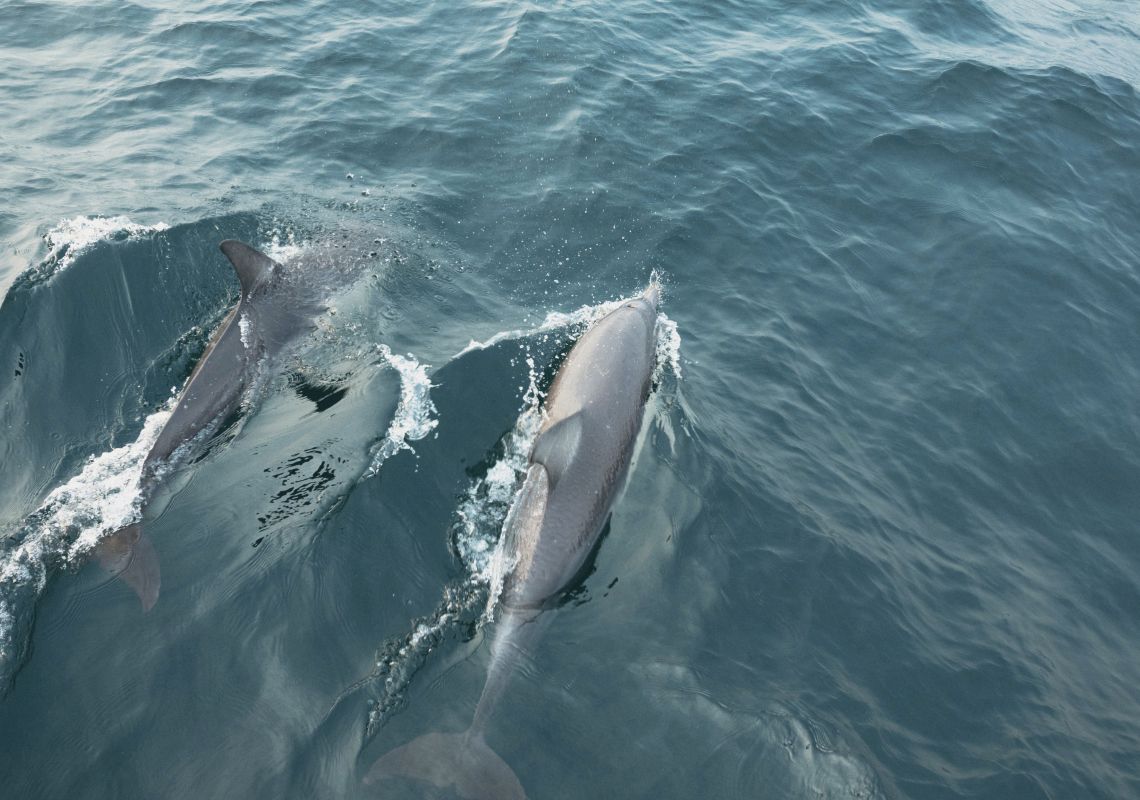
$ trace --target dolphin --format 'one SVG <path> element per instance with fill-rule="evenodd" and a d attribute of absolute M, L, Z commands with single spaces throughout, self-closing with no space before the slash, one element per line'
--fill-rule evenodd
<path fill-rule="evenodd" d="M 236 413 L 261 367 L 302 331 L 309 309 L 295 302 L 291 292 L 284 288 L 284 268 L 266 255 L 241 242 L 227 239 L 219 247 L 234 267 L 241 287 L 240 300 L 219 326 L 186 383 L 167 422 L 145 458 L 140 481 L 143 512 L 164 480 L 196 444 L 200 444 Z M 122 528 L 101 541 L 95 551 L 102 566 L 129 585 L 139 597 L 145 612 L 157 602 L 160 585 L 160 572 L 157 554 L 140 522 Z"/>
<path fill-rule="evenodd" d="M 655 363 L 657 307 L 661 292 L 655 281 L 638 297 L 627 301 L 590 327 L 573 347 L 557 373 L 546 397 L 543 422 L 530 451 L 526 476 L 504 524 L 502 543 L 493 570 L 502 581 L 487 677 L 469 729 L 461 734 L 429 733 L 380 757 L 364 777 L 365 784 L 400 776 L 451 789 L 467 800 L 525 800 L 525 792 L 513 770 L 485 743 L 485 731 L 497 703 L 507 687 L 520 655 L 530 652 L 538 637 L 540 613 L 553 605 L 574 582 L 598 542 L 612 504 L 626 477 L 643 416 Z"/>

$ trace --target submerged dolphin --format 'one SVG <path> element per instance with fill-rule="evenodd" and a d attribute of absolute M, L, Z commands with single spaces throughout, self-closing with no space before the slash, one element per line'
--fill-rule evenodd
<path fill-rule="evenodd" d="M 246 390 L 256 376 L 260 365 L 276 354 L 303 329 L 306 315 L 280 287 L 283 269 L 275 261 L 244 243 L 227 239 L 219 247 L 233 265 L 241 286 L 241 299 L 215 333 L 188 380 L 170 416 L 144 461 L 140 483 L 143 511 L 173 465 L 172 458 L 183 446 L 209 435 L 238 411 Z M 102 540 L 95 550 L 103 567 L 127 583 L 139 596 L 145 612 L 157 601 L 160 584 L 159 562 L 151 541 L 142 533 L 141 522 L 127 526 Z"/>
<path fill-rule="evenodd" d="M 515 773 L 485 742 L 484 733 L 495 706 L 511 678 L 518 653 L 526 653 L 538 636 L 538 616 L 569 587 L 584 565 L 602 531 L 612 503 L 627 473 L 647 400 L 655 358 L 655 332 L 659 287 L 653 282 L 641 297 L 628 301 L 592 326 L 575 344 L 557 374 L 546 398 L 545 419 L 531 451 L 527 474 L 506 521 L 497 565 L 504 572 L 499 607 L 501 614 L 494 632 L 488 675 L 469 730 L 461 734 L 429 733 L 381 757 L 364 777 L 367 784 L 396 775 L 429 782 L 439 787 L 451 787 L 466 800 L 514 800 L 526 796 Z"/>

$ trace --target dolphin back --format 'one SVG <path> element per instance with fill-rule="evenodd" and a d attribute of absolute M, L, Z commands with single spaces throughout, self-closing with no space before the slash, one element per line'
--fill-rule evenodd
<path fill-rule="evenodd" d="M 431 785 L 439 789 L 450 789 L 466 800 L 526 800 L 526 795 L 515 773 L 486 743 L 481 735 L 473 731 L 459 734 L 429 733 L 384 755 L 372 767 L 364 778 L 366 785 L 399 777 Z"/>

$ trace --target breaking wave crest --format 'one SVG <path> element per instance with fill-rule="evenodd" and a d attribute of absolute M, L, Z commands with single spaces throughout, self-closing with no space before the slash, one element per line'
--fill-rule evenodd
<path fill-rule="evenodd" d="M 399 401 L 391 422 L 384 438 L 374 450 L 371 463 L 364 477 L 374 476 L 386 460 L 401 450 L 415 451 L 409 442 L 423 439 L 435 429 L 438 424 L 436 408 L 430 397 L 431 382 L 428 372 L 430 366 L 419 363 L 414 357 L 395 355 L 387 345 L 378 345 L 377 349 L 383 361 L 398 373 L 401 385 Z"/>
<path fill-rule="evenodd" d="M 164 231 L 170 227 L 167 223 L 161 222 L 149 226 L 136 223 L 124 216 L 102 217 L 78 216 L 62 221 L 45 234 L 43 238 L 50 251 L 41 268 L 48 276 L 70 267 L 82 252 L 98 242 L 108 240 L 137 239 L 152 233 Z"/>

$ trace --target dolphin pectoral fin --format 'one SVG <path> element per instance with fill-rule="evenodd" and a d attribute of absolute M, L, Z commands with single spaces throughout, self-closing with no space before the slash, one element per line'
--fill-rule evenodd
<path fill-rule="evenodd" d="M 127 584 L 139 596 L 144 613 L 150 610 L 158 599 L 161 581 L 159 560 L 152 542 L 142 530 L 140 524 L 134 524 L 121 529 L 100 541 L 96 548 L 96 554 L 102 568 Z"/>
<path fill-rule="evenodd" d="M 583 426 L 582 411 L 561 420 L 539 435 L 532 449 L 531 461 L 544 466 L 550 479 L 551 486 L 556 485 L 562 475 L 573 461 L 578 451 L 581 440 Z"/>
<path fill-rule="evenodd" d="M 430 733 L 388 753 L 375 762 L 364 778 L 364 783 L 369 784 L 401 777 L 429 784 L 438 788 L 452 788 L 463 800 L 526 800 L 526 795 L 515 773 L 486 743 L 481 735 L 469 732 L 462 734 Z"/>
<path fill-rule="evenodd" d="M 272 274 L 278 265 L 274 260 L 246 244 L 236 240 L 226 240 L 220 243 L 220 248 L 233 265 L 240 281 L 243 298 L 248 297 L 261 282 L 266 277 Z"/>

